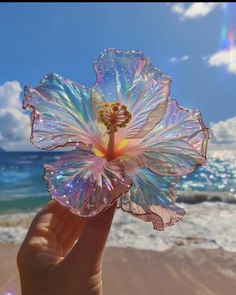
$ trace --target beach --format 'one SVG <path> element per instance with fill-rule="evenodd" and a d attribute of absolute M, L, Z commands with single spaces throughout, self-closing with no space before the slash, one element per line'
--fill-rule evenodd
<path fill-rule="evenodd" d="M 102 276 L 103 295 L 236 295 L 236 53 L 236 2 L 113 2 L 41 3 L 0 3 L 0 35 L 2 42 L 0 64 L 0 295 L 89 295 L 74 292 L 100 282 L 100 263 L 103 263 Z M 21 294 L 20 279 L 17 266 L 17 255 L 26 235 L 29 239 L 18 260 L 27 294 Z M 54 210 L 53 202 L 59 204 Z"/>
<path fill-rule="evenodd" d="M 103 276 L 104 295 L 154 295 L 158 294 L 165 295 L 173 294 L 178 295 L 235 295 L 236 289 L 236 242 L 235 227 L 232 223 L 236 218 L 236 205 L 219 202 L 204 202 L 196 205 L 180 203 L 179 205 L 185 208 L 187 213 L 183 220 L 161 232 L 154 231 L 151 225 L 119 210 L 116 211 L 111 231 L 109 236 L 105 253 Z M 19 245 L 23 239 L 34 214 L 18 213 L 12 215 L 2 215 L 0 219 L 0 259 L 1 263 L 0 274 L 0 295 L 20 294 L 18 274 L 15 261 Z"/>
<path fill-rule="evenodd" d="M 120 210 L 116 210 L 105 253 L 103 275 L 103 295 L 199 295 L 236 295 L 236 233 L 235 229 L 236 213 L 236 157 L 235 153 L 222 155 L 218 153 L 211 157 L 207 167 L 200 168 L 194 173 L 185 178 L 183 177 L 178 188 L 178 206 L 184 208 L 186 213 L 182 220 L 160 232 L 153 230 L 152 225 L 130 215 Z M 8 153 L 1 158 L 0 181 L 1 192 L 0 201 L 0 295 L 20 295 L 20 288 L 16 262 L 16 255 L 20 245 L 24 238 L 32 219 L 39 209 L 50 200 L 42 178 L 43 173 L 42 164 L 56 159 L 59 154 L 41 153 Z"/>
<path fill-rule="evenodd" d="M 103 285 L 104 295 L 158 295 L 156 294 L 167 295 L 171 294 L 180 295 L 235 295 L 236 285 L 236 257 L 235 253 L 231 253 L 224 250 L 189 249 L 187 251 L 180 246 L 176 246 L 170 250 L 162 252 L 129 248 L 106 247 L 103 272 Z M 0 276 L 0 294 L 8 295 L 12 294 L 16 295 L 20 295 L 20 285 L 15 260 L 19 246 L 12 244 L 0 244 L 0 257 L 1 261 Z"/>

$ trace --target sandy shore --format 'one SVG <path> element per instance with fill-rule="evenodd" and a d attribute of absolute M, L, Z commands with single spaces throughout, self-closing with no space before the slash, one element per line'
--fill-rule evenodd
<path fill-rule="evenodd" d="M 147 250 L 140 250 L 129 248 L 106 248 L 106 252 L 103 275 L 104 277 L 104 295 L 167 295 L 171 294 L 180 295 L 236 295 L 236 254 L 221 250 L 201 250 L 203 249 L 188 250 L 178 247 L 176 247 L 171 250 L 163 252 L 158 252 Z M 10 294 L 19 295 L 20 291 L 19 281 L 15 261 L 17 251 L 19 246 L 12 244 L 0 244 L 0 259 L 1 263 L 0 274 L 0 295 Z M 13 293 L 7 293 L 8 290 Z"/>

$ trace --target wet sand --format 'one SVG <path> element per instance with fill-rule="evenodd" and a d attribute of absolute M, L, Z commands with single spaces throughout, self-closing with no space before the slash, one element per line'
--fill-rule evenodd
<path fill-rule="evenodd" d="M 103 273 L 103 295 L 167 295 L 171 294 L 180 295 L 236 295 L 236 257 L 235 253 L 231 253 L 223 250 L 191 249 L 180 247 L 175 247 L 170 250 L 163 252 L 159 252 L 147 250 L 141 250 L 130 248 L 113 248 L 107 247 L 105 254 L 105 259 Z M 0 295 L 11 294 L 6 291 L 10 291 L 15 295 L 20 295 L 20 287 L 16 264 L 15 263 L 16 256 L 19 246 L 14 244 L 0 244 Z"/>

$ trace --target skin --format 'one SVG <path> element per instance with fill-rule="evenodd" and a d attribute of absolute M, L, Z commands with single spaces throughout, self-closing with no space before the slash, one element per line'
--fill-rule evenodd
<path fill-rule="evenodd" d="M 56 295 L 63 295 L 67 294 L 74 295 L 102 295 L 102 269 L 104 249 L 111 225 L 115 209 L 116 204 L 102 213 L 92 218 L 83 218 L 71 213 L 57 202 L 52 200 L 38 213 L 32 222 L 25 239 L 18 253 L 17 261 L 20 277 L 22 291 L 22 295 Z"/>

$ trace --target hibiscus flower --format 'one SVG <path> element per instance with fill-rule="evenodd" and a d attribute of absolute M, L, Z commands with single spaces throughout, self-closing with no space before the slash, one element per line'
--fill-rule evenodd
<path fill-rule="evenodd" d="M 70 146 L 75 148 L 71 151 L 66 152 L 56 161 L 45 165 L 45 179 L 51 196 L 74 213 L 84 217 L 92 217 L 107 209 L 117 201 L 117 207 L 147 222 L 152 222 L 155 229 L 162 230 L 167 226 L 173 225 L 183 217 L 186 211 L 175 204 L 176 196 L 176 187 L 179 177 L 191 173 L 200 165 L 206 164 L 207 143 L 210 136 L 210 130 L 204 126 L 199 110 L 190 110 L 180 107 L 175 100 L 169 97 L 171 78 L 150 64 L 150 60 L 138 51 L 120 51 L 112 49 L 106 49 L 94 63 L 94 68 L 96 75 L 96 82 L 90 89 L 70 80 L 66 80 L 54 73 L 46 75 L 35 89 L 26 85 L 23 109 L 31 109 L 31 142 L 37 147 L 44 150 L 53 150 L 60 147 Z"/>

